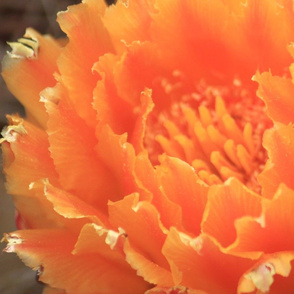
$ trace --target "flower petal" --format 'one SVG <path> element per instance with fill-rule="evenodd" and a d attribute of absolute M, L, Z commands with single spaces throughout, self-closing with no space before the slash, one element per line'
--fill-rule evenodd
<path fill-rule="evenodd" d="M 111 234 L 115 234 L 115 232 L 108 231 L 100 227 L 93 224 L 86 224 L 82 230 L 73 252 L 74 256 L 78 258 L 84 259 L 87 264 L 88 270 L 82 270 L 87 275 L 87 279 L 92 282 L 87 285 L 89 285 L 91 293 L 126 293 L 124 294 L 135 292 L 143 293 L 147 289 L 148 285 L 142 278 L 138 277 L 133 269 L 128 264 L 122 251 L 116 249 L 116 243 L 114 243 L 113 249 L 108 238 Z M 81 287 L 81 293 L 85 292 L 85 287 Z M 120 238 L 120 234 L 116 234 L 116 238 Z M 118 242 L 120 240 L 114 240 L 114 242 Z"/>
<path fill-rule="evenodd" d="M 79 272 L 75 274 L 69 269 L 73 269 L 76 265 L 71 254 L 76 238 L 77 237 L 64 230 L 58 230 L 24 230 L 11 233 L 5 236 L 5 239 L 8 243 L 5 252 L 15 252 L 22 260 L 26 265 L 39 272 L 39 280 L 56 288 L 64 289 L 64 285 L 75 280 L 79 280 L 78 276 Z"/>
<path fill-rule="evenodd" d="M 135 162 L 135 175 L 136 181 L 138 185 L 143 191 L 147 192 L 146 198 L 152 202 L 152 203 L 157 209 L 160 214 L 160 219 L 164 226 L 168 228 L 171 226 L 181 224 L 182 219 L 182 215 L 180 206 L 168 199 L 168 198 L 162 190 L 158 175 L 155 169 L 151 163 L 146 152 L 142 152 L 136 157 Z"/>
<path fill-rule="evenodd" d="M 206 208 L 202 222 L 202 228 L 203 232 L 213 237 L 225 248 L 235 241 L 237 234 L 235 228 L 235 221 L 239 218 L 246 216 L 250 216 L 258 218 L 262 214 L 261 197 L 254 193 L 245 186 L 241 184 L 238 180 L 231 178 L 223 185 L 212 186 L 210 189 Z"/>
<path fill-rule="evenodd" d="M 54 212 L 52 206 L 46 199 L 43 193 L 43 189 L 35 190 L 31 190 L 31 183 L 44 178 L 49 178 L 52 183 L 58 185 L 58 177 L 55 171 L 55 168 L 49 153 L 48 148 L 47 136 L 45 132 L 26 121 L 16 116 L 9 117 L 10 125 L 2 133 L 3 137 L 2 142 L 2 151 L 5 158 L 4 163 L 4 170 L 6 177 L 6 186 L 7 192 L 13 196 L 16 209 L 18 213 L 18 226 L 24 228 L 37 228 L 54 227 L 58 223 L 63 224 L 63 219 Z M 38 222 L 34 221 L 38 218 Z"/>
<path fill-rule="evenodd" d="M 44 190 L 45 196 L 53 205 L 56 212 L 66 218 L 71 219 L 82 219 L 86 218 L 97 224 L 102 225 L 107 225 L 108 221 L 105 215 L 104 215 L 98 210 L 94 207 L 89 205 L 79 198 L 61 189 L 59 189 L 53 186 L 48 182 L 45 182 L 44 186 Z"/>
<path fill-rule="evenodd" d="M 266 131 L 264 135 L 264 139 L 263 146 L 267 149 L 270 160 L 271 165 L 275 172 L 275 176 L 278 176 L 279 182 L 283 182 L 290 188 L 294 189 L 293 179 L 291 171 L 294 165 L 294 156 L 293 152 L 294 144 L 294 130 L 292 124 L 288 125 L 277 124 L 271 129 Z M 277 182 L 274 178 L 274 182 Z"/>
<path fill-rule="evenodd" d="M 202 235 L 196 238 L 192 238 L 176 230 L 176 229 L 172 227 L 163 248 L 163 253 L 167 258 L 171 266 L 175 284 L 178 285 L 183 285 L 192 289 L 205 291 L 209 293 L 216 293 L 223 294 L 236 293 L 238 280 L 246 270 L 253 265 L 253 261 L 249 259 L 240 258 L 223 253 L 220 249 L 209 237 Z"/>
<path fill-rule="evenodd" d="M 224 81 L 230 79 L 237 75 L 248 78 L 255 72 L 257 67 L 267 71 L 269 67 L 280 72 L 290 63 L 290 58 L 286 52 L 286 46 L 294 38 L 293 21 L 293 11 L 291 1 L 282 1 L 282 4 L 275 1 L 264 0 L 260 1 L 250 0 L 245 2 L 228 0 L 224 1 L 182 1 L 178 0 L 170 2 L 156 1 L 156 7 L 158 11 L 154 16 L 154 21 L 151 31 L 151 35 L 157 44 L 162 55 L 162 60 L 172 68 L 180 70 L 192 79 L 207 78 L 211 80 L 215 79 Z M 167 50 L 171 44 L 173 45 L 172 50 Z M 194 33 L 188 33 L 192 27 Z M 191 60 L 196 66 L 191 67 Z M 280 23 L 284 23 L 281 28 Z"/>
<path fill-rule="evenodd" d="M 275 294 L 282 293 L 288 294 L 292 293 L 294 276 L 291 268 L 293 264 L 294 254 L 293 252 L 284 252 L 282 253 L 278 253 L 271 255 L 266 256 L 255 265 L 251 269 L 246 272 L 240 280 L 238 287 L 238 294 L 245 293 L 251 293 L 256 290 L 260 291 L 262 293 L 271 293 Z M 287 280 L 280 277 L 288 277 Z"/>
<path fill-rule="evenodd" d="M 162 55 L 162 59 L 169 67 L 185 73 L 189 78 L 194 79 L 200 78 L 200 75 L 206 78 L 209 70 L 220 73 L 228 69 L 228 65 L 235 62 L 227 62 L 229 53 L 223 40 L 229 39 L 234 43 L 234 36 L 237 26 L 231 30 L 229 30 L 231 19 L 227 7 L 220 1 L 182 1 L 178 0 L 170 2 L 156 1 L 156 8 L 159 12 L 154 15 L 154 20 L 151 31 L 152 37 L 156 42 Z M 223 36 L 229 31 L 231 32 L 229 36 Z M 188 33 L 191 28 L 193 28 L 193 33 Z M 168 49 L 172 43 L 172 51 Z M 198 66 L 191 66 L 191 61 L 196 65 Z M 230 56 L 231 61 L 234 57 Z"/>
<path fill-rule="evenodd" d="M 132 105 L 131 105 L 120 97 L 117 92 L 117 88 L 114 81 L 114 74 L 113 72 L 118 60 L 117 56 L 110 54 L 106 54 L 98 59 L 100 60 L 93 65 L 93 71 L 95 71 L 99 74 L 101 78 L 98 82 L 93 92 L 93 106 L 97 113 L 97 129 L 101 128 L 104 124 L 108 124 L 116 134 L 121 134 L 127 131 L 131 131 L 133 127 L 135 120 L 135 116 Z"/>
<path fill-rule="evenodd" d="M 262 196 L 269 199 L 272 199 L 280 183 L 280 178 L 271 160 L 268 160 L 265 165 L 264 169 L 263 170 L 258 176 L 258 181 L 262 188 Z"/>
<path fill-rule="evenodd" d="M 121 51 L 123 46 L 123 41 L 129 44 L 133 41 L 145 41 L 148 37 L 149 33 L 149 29 L 151 21 L 150 13 L 153 9 L 153 5 L 154 0 L 142 1 L 132 1 L 117 0 L 116 5 L 112 5 L 106 9 L 103 19 L 104 24 L 110 34 L 113 43 L 117 51 Z"/>
<path fill-rule="evenodd" d="M 153 205 L 145 201 L 139 201 L 139 194 L 131 194 L 119 202 L 109 202 L 109 215 L 110 221 L 114 227 L 120 227 L 126 232 L 128 239 L 125 250 L 127 260 L 133 268 L 137 270 L 139 275 L 143 277 L 147 282 L 155 284 L 160 284 L 165 282 L 172 286 L 172 279 L 169 271 L 169 266 L 161 251 L 163 245 L 166 237 L 165 232 L 166 231 L 160 222 L 158 213 Z"/>
<path fill-rule="evenodd" d="M 99 234 L 95 225 L 87 224 L 82 230 L 76 245 L 75 244 L 77 236 L 73 235 L 68 232 L 60 230 L 48 230 L 44 231 L 40 230 L 20 231 L 9 234 L 6 238 L 8 242 L 6 252 L 16 252 L 25 264 L 35 269 L 39 269 L 39 280 L 50 285 L 54 288 L 64 289 L 69 294 L 83 294 L 86 286 L 88 293 L 109 293 L 113 292 L 128 293 L 129 289 L 138 289 L 142 293 L 146 288 L 146 284 L 141 278 L 137 277 L 135 273 L 125 261 L 123 256 L 118 252 L 111 250 L 109 246 L 105 243 L 105 236 Z M 120 282 L 116 281 L 118 276 L 120 277 Z M 74 254 L 71 253 L 75 246 Z M 97 283 L 97 279 L 100 279 L 100 283 Z"/>
<path fill-rule="evenodd" d="M 130 140 L 135 149 L 136 153 L 143 152 L 145 149 L 144 144 L 144 140 L 146 128 L 146 124 L 147 118 L 154 106 L 154 104 L 151 97 L 152 93 L 153 92 L 149 89 L 145 89 L 141 94 L 141 107 L 140 112 L 137 117 L 136 122 L 131 135 L 131 140 Z"/>
<path fill-rule="evenodd" d="M 95 126 L 96 122 L 96 114 L 92 107 L 93 97 L 93 91 L 99 78 L 92 70 L 94 63 L 98 61 L 99 57 L 105 53 L 114 51 L 109 35 L 104 26 L 101 19 L 107 4 L 103 1 L 87 0 L 78 5 L 70 6 L 67 11 L 59 13 L 57 19 L 61 28 L 67 35 L 69 40 L 57 62 L 59 70 L 61 74 L 61 79 L 66 87 L 71 101 L 79 116 L 85 120 L 88 125 Z"/>
<path fill-rule="evenodd" d="M 242 19 L 240 24 L 242 29 L 241 34 L 245 34 L 247 43 L 246 50 L 251 56 L 245 57 L 248 60 L 253 60 L 252 65 L 256 68 L 252 68 L 252 72 L 258 68 L 261 70 L 267 70 L 270 68 L 274 71 L 282 73 L 284 69 L 290 62 L 289 56 L 285 50 L 289 42 L 294 39 L 293 20 L 293 9 L 291 1 L 283 0 L 279 2 L 268 0 L 248 0 L 245 5 L 242 1 L 239 1 L 239 10 L 235 11 L 236 15 L 243 15 L 244 19 Z M 271 48 L 271 50 L 267 50 L 267 48 Z M 283 24 L 280 27 L 279 24 Z"/>
<path fill-rule="evenodd" d="M 49 178 L 51 182 L 56 184 L 58 182 L 56 173 L 53 162 L 48 151 L 49 145 L 47 139 L 47 134 L 42 130 L 32 124 L 17 116 L 9 116 L 8 118 L 10 126 L 3 130 L 2 148 L 5 160 L 4 163 L 4 171 L 6 175 L 7 187 L 8 193 L 14 195 L 28 193 L 29 183 L 45 178 Z"/>
<path fill-rule="evenodd" d="M 110 127 L 106 125 L 97 134 L 98 143 L 95 149 L 98 157 L 111 174 L 113 176 L 113 180 L 118 191 L 117 193 L 112 195 L 108 195 L 108 200 L 114 201 L 121 199 L 126 195 L 134 192 L 138 190 L 133 173 L 134 172 L 135 152 L 133 146 L 127 142 L 127 134 L 119 135 L 114 134 Z M 113 184 L 109 184 L 113 186 Z"/>
<path fill-rule="evenodd" d="M 132 266 L 132 268 L 136 270 L 138 275 L 143 277 L 146 282 L 153 284 L 166 285 L 171 286 L 173 285 L 173 281 L 171 273 L 168 269 L 164 268 L 153 262 L 148 258 L 147 258 L 135 247 L 130 246 L 130 241 L 126 240 L 124 248 L 124 251 L 126 255 L 126 259 L 128 263 Z"/>
<path fill-rule="evenodd" d="M 163 76 L 166 76 L 168 72 L 162 65 L 162 63 L 155 46 L 150 42 L 138 42 L 140 41 L 129 44 L 125 44 L 125 51 L 114 70 L 114 78 L 118 93 L 120 97 L 134 107 L 140 104 L 140 94 L 144 89 L 149 88 L 153 90 L 153 99 L 157 107 L 160 108 L 166 107 L 170 102 L 168 95 L 166 95 L 160 82 Z"/>
<path fill-rule="evenodd" d="M 202 183 L 200 181 L 193 168 L 183 161 L 179 160 L 180 159 L 164 156 L 160 158 L 161 164 L 157 170 L 159 181 L 163 191 L 170 201 L 174 202 L 181 207 L 182 215 L 182 225 L 185 230 L 195 235 L 200 235 L 200 225 L 207 199 L 208 188 Z"/>
<path fill-rule="evenodd" d="M 43 100 L 49 115 L 48 126 L 48 132 L 51 156 L 53 159 L 56 170 L 58 173 L 61 186 L 67 191 L 81 198 L 86 202 L 90 204 L 96 204 L 102 211 L 107 209 L 107 197 L 113 194 L 117 195 L 117 186 L 113 184 L 113 176 L 98 157 L 95 151 L 97 140 L 95 136 L 95 131 L 86 124 L 76 113 L 68 99 L 66 90 L 62 84 L 57 84 L 54 89 L 49 88 L 42 92 Z"/>
<path fill-rule="evenodd" d="M 294 122 L 294 114 L 293 116 L 294 108 L 293 96 L 294 94 L 294 86 L 291 80 L 289 79 L 277 76 L 273 76 L 270 72 L 265 72 L 261 74 L 257 73 L 252 80 L 259 82 L 259 88 L 257 94 L 266 104 L 268 114 L 272 120 L 286 124 Z"/>
<path fill-rule="evenodd" d="M 56 64 L 56 60 L 60 53 L 60 47 L 57 42 L 48 36 L 44 37 L 42 36 L 32 29 L 27 29 L 24 38 L 19 39 L 19 43 L 11 43 L 13 51 L 5 57 L 3 61 L 2 74 L 7 86 L 11 92 L 25 107 L 27 114 L 31 121 L 35 122 L 44 128 L 46 127 L 46 122 L 48 117 L 45 111 L 43 104 L 39 102 L 40 97 L 39 95 L 40 91 L 47 87 L 52 86 L 56 83 L 56 81 L 53 74 L 58 71 Z M 34 54 L 32 58 L 26 54 L 22 55 L 13 55 L 14 48 L 21 46 L 27 50 L 29 48 L 25 45 L 28 40 L 26 38 L 31 39 L 33 43 L 35 43 L 37 47 L 30 47 Z"/>
<path fill-rule="evenodd" d="M 267 253 L 273 253 L 281 251 L 289 251 L 293 249 L 294 243 L 294 230 L 293 226 L 294 218 L 294 191 L 283 184 L 281 184 L 272 200 L 264 200 L 262 204 L 263 208 L 263 212 L 260 219 L 247 218 L 247 219 L 241 219 L 236 222 L 236 226 L 238 238 L 234 251 L 241 252 L 257 251 Z"/>

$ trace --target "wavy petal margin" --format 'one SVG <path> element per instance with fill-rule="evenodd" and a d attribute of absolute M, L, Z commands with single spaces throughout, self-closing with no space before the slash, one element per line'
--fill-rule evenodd
<path fill-rule="evenodd" d="M 134 272 L 125 261 L 124 255 L 118 250 L 111 246 L 119 236 L 114 239 L 110 237 L 115 233 L 93 224 L 88 224 L 83 227 L 79 236 L 75 235 L 63 230 L 41 230 L 19 231 L 6 235 L 5 239 L 8 243 L 5 252 L 16 252 L 26 265 L 39 271 L 39 280 L 50 285 L 51 287 L 65 290 L 67 294 L 82 293 L 87 289 L 88 293 L 129 293 L 133 291 L 143 293 L 147 288 L 146 284 L 141 278 L 134 276 Z M 116 277 L 120 277 L 119 282 Z"/>

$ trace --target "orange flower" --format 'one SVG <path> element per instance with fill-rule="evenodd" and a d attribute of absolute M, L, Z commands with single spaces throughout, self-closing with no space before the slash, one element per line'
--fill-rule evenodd
<path fill-rule="evenodd" d="M 294 16 L 292 0 L 274 0 L 171 0 L 120 0 L 108 8 L 102 0 L 86 0 L 58 14 L 58 21 L 69 42 L 58 41 L 28 29 L 24 37 L 11 44 L 12 50 L 3 61 L 3 76 L 10 90 L 25 107 L 27 115 L 26 120 L 16 115 L 8 116 L 9 126 L 3 130 L 2 148 L 8 193 L 12 195 L 18 215 L 17 223 L 20 230 L 5 235 L 6 252 L 14 252 L 30 267 L 38 272 L 39 280 L 47 284 L 44 294 L 63 293 L 142 293 L 153 294 L 176 293 L 204 294 L 253 293 L 292 293 L 294 282 L 292 267 L 294 256 L 294 188 L 293 179 L 294 153 L 293 104 L 294 86 L 291 79 L 294 75 L 294 64 L 287 69 L 294 54 L 294 45 L 287 46 L 294 38 Z"/>

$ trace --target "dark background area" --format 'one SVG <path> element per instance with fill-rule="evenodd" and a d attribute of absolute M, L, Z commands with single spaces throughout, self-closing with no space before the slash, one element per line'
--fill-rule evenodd
<path fill-rule="evenodd" d="M 82 2 L 78 0 L 0 0 L 0 59 L 2 60 L 7 50 L 10 51 L 9 46 L 5 43 L 8 41 L 15 41 L 23 35 L 27 27 L 32 27 L 43 34 L 50 34 L 56 37 L 60 37 L 63 35 L 56 21 L 56 15 L 58 11 L 65 10 L 70 5 Z M 15 254 L 1 253 L 6 244 L 0 244 L 0 294 L 38 294 L 42 292 L 42 285 L 37 282 L 35 278 L 35 272 L 25 267 Z M 1 172 L 0 177 L 0 240 L 5 232 L 10 232 L 15 230 L 13 204 L 10 197 L 5 192 L 3 175 Z M 6 88 L 3 80 L 0 76 L 0 128 L 2 129 L 6 123 L 5 114 L 14 113 L 24 114 L 21 106 Z M 0 168 L 2 172 L 2 155 L 0 161 Z M 109 0 L 108 3 L 114 2 Z"/>

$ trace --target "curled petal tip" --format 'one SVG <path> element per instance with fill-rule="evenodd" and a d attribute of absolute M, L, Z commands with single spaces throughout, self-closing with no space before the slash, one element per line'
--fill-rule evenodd
<path fill-rule="evenodd" d="M 266 263 L 261 265 L 257 268 L 244 276 L 246 279 L 251 280 L 257 289 L 263 292 L 268 292 L 272 283 L 273 283 L 273 276 L 275 273 L 275 269 L 273 265 L 269 263 Z"/>
<path fill-rule="evenodd" d="M 37 59 L 38 57 L 39 44 L 37 40 L 33 38 L 26 37 L 22 37 L 17 40 L 17 42 L 8 42 L 8 45 L 12 48 L 12 52 L 7 52 L 10 58 L 17 59 L 26 59 L 24 58 L 31 59 Z"/>
<path fill-rule="evenodd" d="M 0 140 L 0 143 L 6 141 L 10 143 L 14 142 L 17 140 L 17 136 L 19 135 L 23 135 L 27 134 L 27 132 L 23 124 L 22 123 L 22 119 L 19 119 L 17 124 L 10 125 L 4 128 L 1 133 L 3 139 Z M 13 119 L 9 118 L 9 121 L 13 122 Z M 15 123 L 17 121 L 15 120 L 14 120 Z"/>
<path fill-rule="evenodd" d="M 6 242 L 7 244 L 6 249 L 5 247 L 4 251 L 9 253 L 10 252 L 15 252 L 15 246 L 21 244 L 22 244 L 23 240 L 17 236 L 18 235 L 12 233 L 8 234 L 5 233 L 3 239 L 2 237 L 1 242 Z"/>

